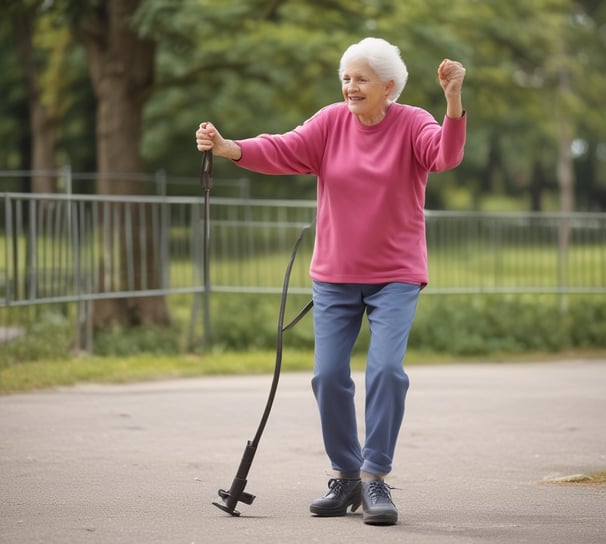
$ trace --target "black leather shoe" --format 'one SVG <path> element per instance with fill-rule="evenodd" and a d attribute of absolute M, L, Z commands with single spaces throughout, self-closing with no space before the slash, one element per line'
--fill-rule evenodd
<path fill-rule="evenodd" d="M 314 500 L 310 506 L 310 512 L 319 516 L 341 516 L 345 515 L 350 505 L 353 513 L 361 504 L 361 479 L 350 479 L 334 478 L 329 480 L 328 485 L 329 491 L 324 497 Z"/>
<path fill-rule="evenodd" d="M 380 480 L 374 480 L 362 483 L 363 522 L 370 525 L 393 525 L 397 523 L 398 513 L 396 508 L 391 498 L 390 490 L 389 486 Z"/>

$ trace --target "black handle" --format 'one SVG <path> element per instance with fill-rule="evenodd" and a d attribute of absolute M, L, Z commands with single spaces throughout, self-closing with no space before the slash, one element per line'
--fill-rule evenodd
<path fill-rule="evenodd" d="M 202 187 L 204 191 L 208 192 L 212 187 L 212 178 L 213 160 L 213 156 L 211 151 L 204 151 L 201 164 L 200 175 L 200 182 Z"/>

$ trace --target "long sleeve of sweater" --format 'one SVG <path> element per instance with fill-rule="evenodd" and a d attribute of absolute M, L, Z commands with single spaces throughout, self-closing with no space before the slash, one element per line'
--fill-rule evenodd
<path fill-rule="evenodd" d="M 238 142 L 242 150 L 242 158 L 236 163 L 250 170 L 270 174 L 315 174 L 318 181 L 318 204 L 316 238 L 310 272 L 313 279 L 326 282 L 379 283 L 396 281 L 424 284 L 428 281 L 424 215 L 425 189 L 429 172 L 440 172 L 457 166 L 462 161 L 466 129 L 466 116 L 459 119 L 445 118 L 441 126 L 426 110 L 392 103 L 384 120 L 373 126 L 364 126 L 350 113 L 345 104 L 334 104 L 323 109 L 301 126 L 282 135 L 263 135 Z"/>

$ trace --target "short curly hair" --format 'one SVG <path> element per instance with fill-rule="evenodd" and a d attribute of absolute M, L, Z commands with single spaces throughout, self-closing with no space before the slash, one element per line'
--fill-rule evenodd
<path fill-rule="evenodd" d="M 394 85 L 392 91 L 388 97 L 390 101 L 394 102 L 398 99 L 406 84 L 408 77 L 408 73 L 406 65 L 401 57 L 399 48 L 385 40 L 380 38 L 368 37 L 363 39 L 359 42 L 351 45 L 346 49 L 341 58 L 338 72 L 340 80 L 342 78 L 346 64 L 353 60 L 366 60 L 371 68 L 376 72 L 382 82 L 394 81 Z"/>

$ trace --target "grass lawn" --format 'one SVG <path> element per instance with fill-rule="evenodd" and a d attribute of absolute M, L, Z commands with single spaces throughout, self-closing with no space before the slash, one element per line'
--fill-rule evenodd
<path fill-rule="evenodd" d="M 56 360 L 44 360 L 7 366 L 0 369 L 0 394 L 7 394 L 74 385 L 80 383 L 123 383 L 214 375 L 271 374 L 274 370 L 276 356 L 274 351 L 249 351 L 211 353 L 201 356 L 190 355 L 164 356 L 142 355 L 123 357 L 109 357 L 87 356 Z M 468 363 L 532 362 L 551 361 L 558 359 L 606 359 L 606 352 L 599 350 L 576 352 L 492 355 L 488 357 L 467 357 L 463 359 L 442 354 L 428 353 L 409 350 L 406 365 Z M 311 373 L 313 362 L 312 351 L 285 349 L 282 360 L 282 372 L 303 371 Z M 352 365 L 353 370 L 362 370 L 364 366 L 364 353 L 353 356 Z"/>

